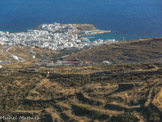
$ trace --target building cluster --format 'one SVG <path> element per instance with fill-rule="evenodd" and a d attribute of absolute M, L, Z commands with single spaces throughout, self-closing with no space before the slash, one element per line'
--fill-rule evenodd
<path fill-rule="evenodd" d="M 41 48 L 45 48 L 53 50 L 58 50 L 72 48 L 81 48 L 93 46 L 105 43 L 112 43 L 116 41 L 114 40 L 110 40 L 103 42 L 105 41 L 101 40 L 100 39 L 93 42 L 90 42 L 88 38 L 83 38 L 79 36 L 75 33 L 76 29 L 75 27 L 70 24 L 65 24 L 65 25 L 57 23 L 53 23 L 55 24 L 43 24 L 37 27 L 37 29 L 29 30 L 26 32 L 20 32 L 14 33 L 4 32 L 0 31 L 0 44 L 3 45 L 8 45 L 12 46 L 13 45 L 32 46 Z"/>
<path fill-rule="evenodd" d="M 43 61 L 38 63 L 37 61 L 34 66 L 37 67 L 49 67 L 64 66 L 78 66 L 89 65 L 93 62 L 87 61 L 88 60 L 82 61 L 77 59 L 71 60 L 66 60 L 65 58 L 61 58 L 56 61 L 56 62 L 48 60 L 43 60 Z"/>

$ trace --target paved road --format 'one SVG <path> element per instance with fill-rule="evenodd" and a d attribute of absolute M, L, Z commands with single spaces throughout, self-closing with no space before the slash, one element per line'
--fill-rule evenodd
<path fill-rule="evenodd" d="M 0 51 L 8 53 L 8 54 L 12 56 L 10 57 L 18 61 L 19 62 L 26 62 L 24 61 L 26 60 L 21 57 L 15 55 L 9 52 L 9 49 L 13 48 L 12 47 L 12 46 L 6 46 Z"/>

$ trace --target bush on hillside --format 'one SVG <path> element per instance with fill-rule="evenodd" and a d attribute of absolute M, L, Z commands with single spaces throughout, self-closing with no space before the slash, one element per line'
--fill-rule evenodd
<path fill-rule="evenodd" d="M 118 122 L 135 122 L 136 118 L 134 114 L 129 112 L 127 112 L 118 116 Z"/>

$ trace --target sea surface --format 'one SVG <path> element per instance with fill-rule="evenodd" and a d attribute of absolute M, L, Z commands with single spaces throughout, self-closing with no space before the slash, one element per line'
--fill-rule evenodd
<path fill-rule="evenodd" d="M 101 38 L 104 39 L 114 38 L 120 40 L 124 39 L 129 40 L 141 38 L 162 37 L 162 0 L 0 0 L 0 30 L 2 31 L 17 32 L 26 31 L 33 28 L 38 25 L 46 23 L 52 23 L 56 22 L 68 24 L 71 23 L 87 23 L 96 25 L 99 29 L 106 30 L 110 30 L 113 32 L 106 34 L 94 35 L 95 39 Z"/>

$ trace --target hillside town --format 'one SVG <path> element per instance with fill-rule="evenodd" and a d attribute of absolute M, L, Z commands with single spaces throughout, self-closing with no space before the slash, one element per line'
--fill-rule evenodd
<path fill-rule="evenodd" d="M 44 48 L 54 50 L 59 50 L 72 48 L 76 48 L 81 49 L 81 48 L 94 46 L 106 43 L 113 43 L 117 41 L 115 39 L 111 39 L 104 41 L 101 39 L 91 42 L 88 38 L 84 37 L 81 36 L 76 33 L 77 29 L 71 24 L 65 24 L 55 23 L 53 24 L 43 24 L 32 30 L 28 30 L 27 32 L 21 32 L 13 33 L 0 31 L 0 44 L 3 45 L 13 46 L 18 45 L 32 47 Z M 81 32 L 84 33 L 86 33 L 86 31 Z"/>

